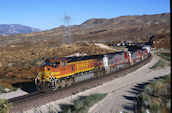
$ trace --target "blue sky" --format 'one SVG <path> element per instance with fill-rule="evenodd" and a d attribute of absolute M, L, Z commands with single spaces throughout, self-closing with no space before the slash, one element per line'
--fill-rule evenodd
<path fill-rule="evenodd" d="M 50 29 L 57 27 L 58 27 L 63 24 L 63 18 L 65 14 L 65 13 L 71 17 L 71 25 L 77 25 L 82 23 L 88 19 L 95 18 L 114 18 L 119 16 L 130 15 L 156 14 L 163 13 L 169 13 L 170 11 L 170 0 L 0 0 L 0 24 L 20 24 L 25 25 L 43 30 Z"/>

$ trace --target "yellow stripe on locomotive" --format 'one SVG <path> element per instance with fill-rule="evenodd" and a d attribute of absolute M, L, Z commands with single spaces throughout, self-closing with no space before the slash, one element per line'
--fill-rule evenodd
<path fill-rule="evenodd" d="M 92 70 L 102 67 L 103 67 L 102 61 L 97 61 L 97 59 L 88 59 L 90 60 L 74 61 L 76 62 L 67 63 L 67 62 L 66 60 L 65 64 L 63 60 L 58 62 L 58 66 L 52 66 L 48 65 L 42 66 L 40 70 L 41 70 L 40 74 L 40 78 L 39 76 L 38 80 L 43 81 L 50 81 L 50 78 L 54 78 L 58 79 L 61 78 L 66 77 L 77 74 L 78 73 L 80 73 Z"/>

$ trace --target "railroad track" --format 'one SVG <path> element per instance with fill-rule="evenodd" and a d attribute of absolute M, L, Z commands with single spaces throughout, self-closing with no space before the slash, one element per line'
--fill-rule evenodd
<path fill-rule="evenodd" d="M 74 84 L 68 87 L 62 88 L 57 90 L 44 93 L 38 92 L 34 92 L 27 95 L 17 97 L 9 99 L 8 101 L 12 103 L 13 103 L 13 107 L 10 112 L 11 113 L 22 113 L 26 110 L 31 109 L 31 108 L 40 106 L 53 101 L 61 99 L 76 93 L 80 91 L 83 91 L 83 89 L 88 88 L 90 88 L 99 85 L 103 83 L 119 77 L 121 77 L 141 67 L 147 63 L 152 59 L 152 55 L 150 55 L 147 59 L 143 61 L 131 66 L 124 69 L 119 70 L 113 73 L 97 78 L 90 79 L 85 81 Z"/>
<path fill-rule="evenodd" d="M 40 92 L 36 91 L 34 92 L 33 92 L 29 94 L 16 97 L 8 99 L 8 102 L 12 102 L 11 103 L 15 102 L 16 103 L 21 101 L 19 100 L 23 100 L 23 101 L 27 98 L 31 98 L 35 96 L 43 94 Z"/>

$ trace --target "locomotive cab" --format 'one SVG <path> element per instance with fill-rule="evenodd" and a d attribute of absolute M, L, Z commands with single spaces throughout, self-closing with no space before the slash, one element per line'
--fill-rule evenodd
<path fill-rule="evenodd" d="M 46 60 L 40 68 L 40 72 L 38 74 L 42 77 L 40 78 L 43 78 L 38 80 L 46 81 L 50 81 L 50 79 L 53 73 L 52 72 L 55 68 L 57 72 L 59 65 L 60 67 L 60 63 L 61 62 L 57 61 Z"/>
<path fill-rule="evenodd" d="M 59 75 L 62 68 L 67 65 L 67 61 L 63 59 L 47 59 L 40 68 L 40 73 L 39 71 L 38 75 L 35 80 L 35 84 L 37 85 L 39 91 L 39 88 L 42 92 L 44 90 L 40 87 L 46 88 L 44 87 L 46 86 L 50 86 L 46 89 L 50 89 L 52 87 L 54 89 L 55 89 L 57 81 L 58 81 Z M 44 85 L 45 83 L 45 86 Z M 50 85 L 47 85 L 48 84 Z"/>

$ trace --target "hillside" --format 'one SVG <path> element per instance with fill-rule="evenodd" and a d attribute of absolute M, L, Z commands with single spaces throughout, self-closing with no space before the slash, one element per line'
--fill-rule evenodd
<path fill-rule="evenodd" d="M 0 24 L 0 35 L 8 35 L 21 34 L 35 32 L 41 31 L 38 29 L 37 29 L 26 26 L 18 24 L 10 24 L 12 25 L 4 24 Z"/>
<path fill-rule="evenodd" d="M 168 13 L 163 13 L 161 14 L 149 15 L 145 15 L 137 16 L 139 15 L 131 16 L 123 16 L 115 18 L 109 19 L 99 18 L 101 19 L 94 18 L 86 21 L 79 25 L 77 25 L 71 26 L 73 36 L 72 36 L 74 41 L 104 41 L 108 42 L 106 41 L 112 42 L 110 41 L 119 42 L 126 40 L 128 40 L 140 42 L 144 42 L 148 41 L 150 36 L 154 35 L 165 34 L 169 34 L 170 32 L 170 14 Z M 61 43 L 61 40 L 63 36 L 63 26 L 60 26 L 60 27 L 45 31 L 33 33 L 15 35 L 13 36 L 0 36 L 0 45 L 7 45 L 11 44 L 15 45 L 17 43 L 24 43 L 22 42 L 34 43 L 43 41 L 50 44 L 54 43 L 58 44 Z"/>
<path fill-rule="evenodd" d="M 96 18 L 88 20 L 83 23 L 79 25 L 76 25 L 71 27 L 74 41 L 80 41 L 84 40 L 89 41 L 113 41 L 118 42 L 124 40 L 130 40 L 140 42 L 144 42 L 148 40 L 151 35 L 164 34 L 169 33 L 170 31 L 170 14 L 168 13 L 165 13 L 161 14 L 150 15 L 132 16 L 123 16 L 115 18 L 109 19 L 96 19 Z M 29 43 L 43 41 L 49 43 L 53 42 L 60 43 L 63 36 L 63 26 L 60 26 L 60 27 L 46 31 L 38 32 L 35 33 L 21 34 L 13 36 L 1 36 L 0 39 L 0 45 L 6 45 L 13 44 L 25 41 L 26 42 L 31 42 Z"/>

